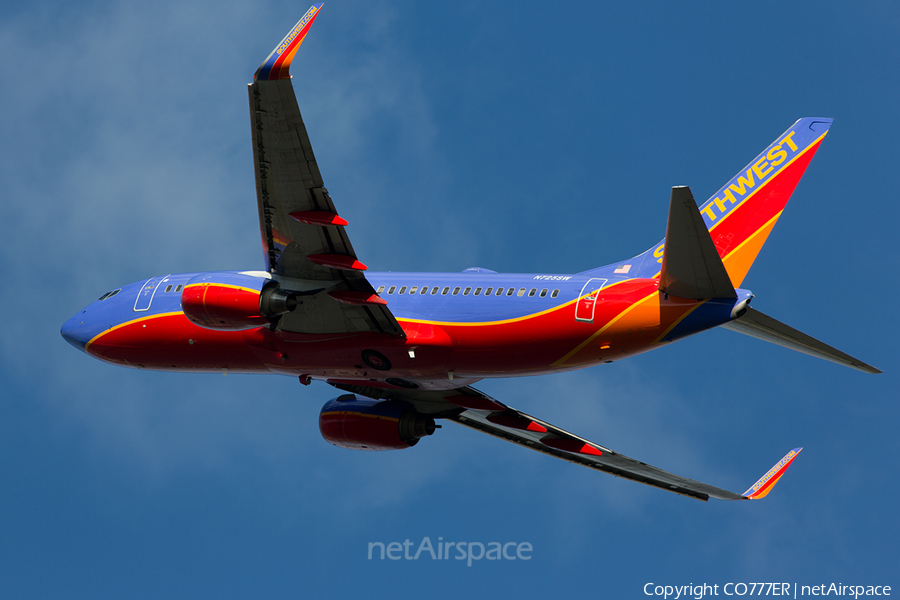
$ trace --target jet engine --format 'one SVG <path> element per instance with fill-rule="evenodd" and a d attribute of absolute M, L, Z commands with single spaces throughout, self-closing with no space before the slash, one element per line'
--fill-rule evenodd
<path fill-rule="evenodd" d="M 182 291 L 181 304 L 183 312 L 192 323 L 204 328 L 217 330 L 236 331 L 255 328 L 266 325 L 274 318 L 291 311 L 298 305 L 295 295 L 280 289 L 277 283 L 262 277 L 238 273 L 205 273 L 189 280 Z"/>
<path fill-rule="evenodd" d="M 420 438 L 433 434 L 436 428 L 435 422 L 431 417 L 421 414 L 405 403 L 393 400 L 376 400 L 351 394 L 346 394 L 326 402 L 320 413 L 319 424 L 320 431 L 325 440 L 334 445 L 350 449 L 375 451 L 381 450 L 404 449 L 415 445 Z"/>

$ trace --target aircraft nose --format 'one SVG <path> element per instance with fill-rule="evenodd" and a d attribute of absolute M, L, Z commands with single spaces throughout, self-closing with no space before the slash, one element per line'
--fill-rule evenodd
<path fill-rule="evenodd" d="M 84 310 L 65 322 L 61 328 L 60 332 L 63 338 L 69 343 L 80 350 L 84 351 L 88 340 L 87 333 L 87 327 L 84 326 L 83 320 Z"/>

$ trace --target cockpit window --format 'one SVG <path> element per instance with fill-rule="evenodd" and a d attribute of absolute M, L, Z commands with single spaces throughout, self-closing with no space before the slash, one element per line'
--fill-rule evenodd
<path fill-rule="evenodd" d="M 111 291 L 110 291 L 102 295 L 102 296 L 97 300 L 102 301 L 114 296 L 120 292 L 122 288 Z"/>

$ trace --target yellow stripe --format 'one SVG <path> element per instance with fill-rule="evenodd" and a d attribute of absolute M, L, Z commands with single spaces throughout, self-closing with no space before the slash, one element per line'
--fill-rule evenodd
<path fill-rule="evenodd" d="M 812 143 L 807 146 L 805 149 L 795 156 L 763 184 L 754 190 L 746 197 L 732 207 L 727 214 L 721 217 L 719 221 L 713 224 L 709 229 L 710 233 L 735 212 L 738 207 L 749 200 L 770 183 L 790 165 L 797 160 L 818 143 L 827 135 L 828 130 Z M 732 254 L 760 231 L 763 227 L 743 242 L 733 251 L 728 255 Z M 772 220 L 777 220 L 784 210 L 782 210 Z M 661 272 L 657 272 L 652 278 L 658 278 Z M 767 225 L 772 222 L 771 219 Z"/>
<path fill-rule="evenodd" d="M 760 490 L 755 491 L 747 497 L 753 499 L 760 499 L 765 497 L 774 487 L 780 479 L 784 474 L 783 472 L 782 474 L 778 476 L 773 478 L 773 480 L 768 481 L 762 486 Z"/>
<path fill-rule="evenodd" d="M 557 361 L 551 364 L 551 366 L 562 366 L 565 362 L 588 344 L 618 321 L 628 313 L 641 304 L 654 297 L 658 294 L 658 290 L 632 304 L 618 315 L 563 357 Z"/>
<path fill-rule="evenodd" d="M 711 232 L 735 212 L 738 207 L 752 198 L 758 192 L 775 179 L 779 175 L 787 169 L 790 165 L 801 157 L 824 138 L 828 131 L 827 131 L 796 155 L 777 172 L 762 185 L 757 188 L 730 209 L 728 213 L 721 217 L 720 221 L 712 225 L 708 230 Z"/>
<path fill-rule="evenodd" d="M 145 316 L 129 321 L 116 325 L 98 334 L 86 343 L 85 350 L 101 337 L 118 329 L 141 322 L 157 318 L 184 314 L 180 311 L 176 312 L 171 312 Z"/>

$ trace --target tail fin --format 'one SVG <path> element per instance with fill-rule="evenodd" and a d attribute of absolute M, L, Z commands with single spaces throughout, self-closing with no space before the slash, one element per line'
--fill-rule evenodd
<path fill-rule="evenodd" d="M 801 118 L 779 137 L 705 203 L 699 209 L 733 286 L 739 287 L 783 210 L 791 195 L 832 123 L 831 118 Z M 665 246 L 664 240 L 632 261 L 638 268 L 630 272 L 637 277 L 653 277 L 659 274 Z"/>

